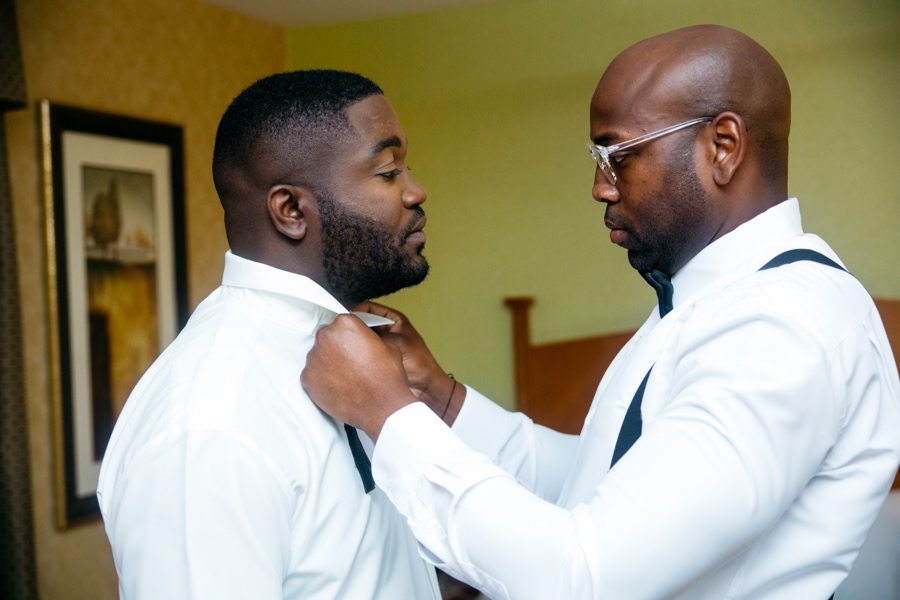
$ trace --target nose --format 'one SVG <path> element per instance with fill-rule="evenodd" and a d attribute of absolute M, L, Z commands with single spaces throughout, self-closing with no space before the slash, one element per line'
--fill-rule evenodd
<path fill-rule="evenodd" d="M 592 190 L 592 196 L 596 201 L 610 203 L 618 202 L 620 198 L 618 188 L 610 182 L 599 166 L 595 168 L 595 175 Z"/>
<path fill-rule="evenodd" d="M 427 193 L 423 186 L 421 186 L 409 173 L 408 177 L 407 184 L 403 192 L 402 197 L 403 205 L 407 208 L 411 208 L 425 202 L 427 198 Z"/>

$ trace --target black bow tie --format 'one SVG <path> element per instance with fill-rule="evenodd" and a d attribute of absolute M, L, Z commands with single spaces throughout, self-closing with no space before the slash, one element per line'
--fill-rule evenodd
<path fill-rule="evenodd" d="M 658 298 L 660 318 L 662 318 L 672 310 L 673 306 L 672 302 L 674 290 L 669 276 L 658 270 L 640 273 L 644 278 L 656 291 Z"/>

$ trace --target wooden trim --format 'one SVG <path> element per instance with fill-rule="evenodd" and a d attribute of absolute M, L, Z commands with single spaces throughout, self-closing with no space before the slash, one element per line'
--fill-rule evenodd
<path fill-rule="evenodd" d="M 527 377 L 528 373 L 528 357 L 531 344 L 530 333 L 530 309 L 534 301 L 534 297 L 510 297 L 504 299 L 504 303 L 511 311 L 513 341 L 514 383 L 516 409 L 526 413 L 530 413 L 530 408 Z"/>
<path fill-rule="evenodd" d="M 874 301 L 880 315 L 889 339 L 898 368 L 900 368 L 900 299 L 895 299 L 875 298 Z"/>

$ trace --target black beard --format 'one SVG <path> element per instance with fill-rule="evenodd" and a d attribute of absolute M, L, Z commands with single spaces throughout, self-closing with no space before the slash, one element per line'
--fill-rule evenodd
<path fill-rule="evenodd" d="M 414 230 L 424 216 L 424 210 L 418 205 L 413 210 L 419 215 L 410 222 L 408 229 L 397 235 L 388 232 L 377 222 L 369 218 L 355 214 L 342 207 L 327 190 L 319 190 L 315 193 L 319 209 L 322 240 L 323 265 L 328 291 L 349 308 L 360 302 L 386 295 L 422 282 L 428 274 L 429 266 L 419 247 L 413 254 L 404 248 L 407 236 Z"/>
<path fill-rule="evenodd" d="M 627 251 L 630 265 L 639 272 L 647 272 L 657 268 L 670 276 L 702 248 L 696 248 L 709 210 L 710 200 L 693 167 L 693 138 L 688 138 L 678 145 L 666 167 L 662 186 L 652 199 L 652 208 L 643 217 L 648 224 L 638 246 Z"/>

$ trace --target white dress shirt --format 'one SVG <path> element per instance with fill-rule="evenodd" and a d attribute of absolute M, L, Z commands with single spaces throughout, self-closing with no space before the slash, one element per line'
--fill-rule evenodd
<path fill-rule="evenodd" d="M 841 270 L 807 261 L 757 272 L 770 258 L 790 248 L 811 248 L 837 260 L 832 250 L 819 238 L 802 232 L 797 199 L 789 199 L 709 245 L 674 276 L 674 310 L 661 320 L 656 309 L 604 374 L 580 436 L 563 436 L 532 424 L 525 416 L 505 412 L 470 388 L 453 432 L 421 404 L 412 404 L 388 418 L 375 448 L 374 477 L 409 521 L 427 556 L 441 568 L 482 588 L 491 598 L 538 599 L 827 599 L 846 575 L 896 473 L 900 453 L 900 384 L 894 359 L 875 306 L 859 282 Z M 652 364 L 642 406 L 643 434 L 614 468 L 609 467 L 618 432 L 635 391 Z"/>
<path fill-rule="evenodd" d="M 347 310 L 312 280 L 226 253 L 222 285 L 200 304 L 181 333 L 141 378 L 119 417 L 102 464 L 98 493 L 106 530 L 112 546 L 122 599 L 196 599 L 439 599 L 434 569 L 420 557 L 407 525 L 380 490 L 365 494 L 351 455 L 343 425 L 326 416 L 308 398 L 298 380 L 317 329 Z"/>

